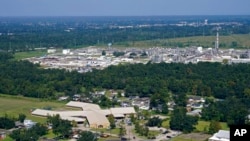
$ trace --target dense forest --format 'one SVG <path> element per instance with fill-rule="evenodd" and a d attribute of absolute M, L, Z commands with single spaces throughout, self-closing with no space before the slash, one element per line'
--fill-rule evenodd
<path fill-rule="evenodd" d="M 169 64 L 165 63 L 155 64 L 149 63 L 145 65 L 144 64 L 128 65 L 111 66 L 104 70 L 94 70 L 93 72 L 85 74 L 84 78 L 86 87 L 100 87 L 110 89 L 126 89 L 126 96 L 134 95 L 138 95 L 142 97 L 149 96 L 153 94 L 169 91 L 178 94 L 182 93 L 195 95 L 208 96 L 212 96 L 223 99 L 229 96 L 244 97 L 244 92 L 250 88 L 249 76 L 250 68 L 250 64 L 243 64 L 223 65 L 219 63 L 209 63 L 187 64 L 181 64 L 173 63 Z"/>
<path fill-rule="evenodd" d="M 115 89 L 124 89 L 126 96 L 133 96 L 137 95 L 141 97 L 148 97 L 157 94 L 164 94 L 170 92 L 177 94 L 188 94 L 204 96 L 214 96 L 215 98 L 224 99 L 233 96 L 240 98 L 244 98 L 246 95 L 250 95 L 250 74 L 250 64 L 238 64 L 226 65 L 218 63 L 203 63 L 193 64 L 163 63 L 155 64 L 151 63 L 143 64 L 130 64 L 114 66 L 111 66 L 103 70 L 95 70 L 84 74 L 80 74 L 76 72 L 69 72 L 64 70 L 48 69 L 41 69 L 39 65 L 35 65 L 27 61 L 13 61 L 10 54 L 1 53 L 0 76 L 0 93 L 3 93 L 17 95 L 22 95 L 30 97 L 49 98 L 55 98 L 57 93 L 64 93 L 67 95 L 71 95 L 76 93 L 80 93 L 83 87 L 88 91 L 92 91 L 94 88 Z"/>
<path fill-rule="evenodd" d="M 154 64 L 150 62 L 146 64 L 127 64 L 115 66 L 111 66 L 103 70 L 96 70 L 83 74 L 75 72 L 69 72 L 65 70 L 49 69 L 42 69 L 39 65 L 35 65 L 27 61 L 14 61 L 11 54 L 0 52 L 0 93 L 6 94 L 17 95 L 46 99 L 55 99 L 63 95 L 67 95 L 71 96 L 77 93 L 85 93 L 85 94 L 97 89 L 108 89 L 125 90 L 125 94 L 127 97 L 131 96 L 150 97 L 152 107 L 162 104 L 166 110 L 167 109 L 166 102 L 170 100 L 170 92 L 177 106 L 184 107 L 186 106 L 186 95 L 195 95 L 218 98 L 218 102 L 212 101 L 208 99 L 206 103 L 208 105 L 203 110 L 202 115 L 202 119 L 206 120 L 223 121 L 228 123 L 228 125 L 235 124 L 245 124 L 248 113 L 248 109 L 250 108 L 250 74 L 250 64 L 231 64 L 231 65 L 216 63 L 200 63 L 196 64 L 164 63 Z M 162 113 L 168 113 L 168 111 L 162 111 Z M 100 105 L 104 106 L 108 105 Z"/>
<path fill-rule="evenodd" d="M 33 50 L 34 48 L 43 47 L 69 48 L 81 46 L 100 45 L 106 45 L 109 43 L 126 46 L 126 42 L 131 41 L 141 41 L 157 39 L 164 39 L 181 37 L 204 36 L 216 35 L 217 24 L 213 25 L 202 25 L 206 17 L 180 17 L 175 17 L 109 17 L 94 17 L 92 18 L 74 17 L 42 18 L 0 18 L 0 49 L 4 50 L 19 51 Z M 244 16 L 240 18 L 230 17 L 209 17 L 211 21 L 209 21 L 219 23 L 226 22 L 226 24 L 220 25 L 220 35 L 242 34 L 246 34 L 250 33 L 250 25 L 249 18 Z M 194 23 L 194 26 L 176 26 L 183 20 L 189 23 Z M 238 22 L 243 24 L 228 24 L 227 22 Z"/>

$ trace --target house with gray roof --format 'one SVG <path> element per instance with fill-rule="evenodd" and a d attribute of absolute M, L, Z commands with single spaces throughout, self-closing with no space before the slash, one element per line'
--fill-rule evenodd
<path fill-rule="evenodd" d="M 225 130 L 219 130 L 218 132 L 213 135 L 213 136 L 209 138 L 209 141 L 230 141 L 230 132 Z"/>

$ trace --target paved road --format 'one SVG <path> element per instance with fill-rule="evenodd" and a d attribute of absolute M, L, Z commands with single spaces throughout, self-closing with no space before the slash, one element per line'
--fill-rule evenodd
<path fill-rule="evenodd" d="M 158 141 L 165 140 L 163 141 L 167 140 L 171 140 L 170 139 L 181 134 L 181 132 L 172 130 L 168 130 L 169 132 L 170 133 L 163 134 L 159 134 L 154 141 Z M 166 136 L 168 136 L 172 137 L 170 138 Z"/>
<path fill-rule="evenodd" d="M 142 139 L 137 136 L 137 135 L 132 132 L 132 129 L 134 129 L 134 126 L 131 126 L 125 125 L 126 133 L 125 137 L 129 139 L 131 140 L 129 141 L 145 141 L 145 139 Z M 133 138 L 134 137 L 136 138 Z"/>

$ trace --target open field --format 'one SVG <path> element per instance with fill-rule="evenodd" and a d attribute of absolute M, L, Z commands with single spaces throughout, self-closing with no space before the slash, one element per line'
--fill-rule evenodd
<path fill-rule="evenodd" d="M 200 132 L 204 132 L 204 131 L 209 129 L 209 124 L 211 123 L 207 121 L 203 121 L 199 120 L 197 125 L 194 127 L 196 127 L 195 131 Z M 229 130 L 229 126 L 228 128 L 227 123 L 223 122 L 220 122 L 220 124 L 222 128 L 222 130 Z M 167 121 L 163 121 L 162 126 L 165 128 L 169 128 L 169 120 L 165 120 Z"/>
<path fill-rule="evenodd" d="M 208 134 L 196 133 L 191 133 L 189 134 L 183 134 L 176 137 L 170 140 L 171 141 L 204 141 L 210 137 L 212 136 Z"/>
<path fill-rule="evenodd" d="M 210 122 L 206 121 L 198 121 L 198 124 L 196 126 L 196 131 L 201 132 L 202 132 L 206 129 L 207 131 L 209 128 Z M 222 130 L 229 130 L 229 126 L 228 128 L 227 123 L 223 122 L 220 122 L 220 124 L 222 128 Z"/>
<path fill-rule="evenodd" d="M 157 47 L 155 46 L 162 47 L 184 47 L 195 46 L 210 47 L 214 47 L 214 43 L 216 39 L 216 38 L 215 34 L 214 36 L 204 36 L 186 37 L 180 38 L 162 39 L 148 40 L 144 41 L 124 42 L 120 43 L 116 43 L 112 46 L 117 47 Z M 220 47 L 225 48 L 250 48 L 250 34 L 232 34 L 234 35 L 225 36 L 221 36 L 219 37 Z M 233 47 L 232 43 L 235 42 L 237 43 L 236 47 Z"/>
<path fill-rule="evenodd" d="M 27 117 L 27 119 L 29 119 L 33 120 L 37 122 L 42 122 L 42 123 L 46 121 L 46 118 L 45 118 L 34 116 L 31 115 L 31 110 L 38 108 L 50 108 L 54 110 L 70 109 L 71 108 L 66 107 L 65 104 L 65 103 L 54 101 L 42 101 L 38 99 L 22 97 L 20 96 L 14 96 L 4 95 L 0 94 L 0 116 L 4 116 L 6 114 L 10 116 L 17 117 L 21 113 L 25 114 Z"/>
<path fill-rule="evenodd" d="M 44 56 L 47 52 L 47 50 L 36 50 L 38 51 L 34 51 L 22 52 L 17 52 L 14 54 L 14 58 L 15 60 L 19 60 L 27 58 L 34 57 Z"/>

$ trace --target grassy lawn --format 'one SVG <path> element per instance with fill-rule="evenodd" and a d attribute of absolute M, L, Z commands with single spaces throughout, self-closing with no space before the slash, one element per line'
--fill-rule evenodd
<path fill-rule="evenodd" d="M 160 133 L 160 131 L 154 131 L 150 130 L 149 133 L 150 136 L 155 136 L 155 137 L 159 135 Z"/>
<path fill-rule="evenodd" d="M 97 131 L 98 132 L 102 132 L 106 134 L 111 134 L 109 133 L 114 134 L 118 135 L 119 133 L 119 128 L 111 129 L 112 130 L 106 129 L 96 129 L 92 128 L 94 129 L 90 129 L 95 132 Z"/>
<path fill-rule="evenodd" d="M 111 140 L 109 141 L 114 140 L 119 140 L 121 138 L 113 137 L 110 137 L 106 138 L 98 138 L 98 141 L 102 141 Z"/>
<path fill-rule="evenodd" d="M 57 137 L 56 136 L 52 131 L 53 130 L 49 130 L 48 132 L 49 133 L 44 136 L 45 137 L 46 137 L 50 139 L 53 138 Z"/>
<path fill-rule="evenodd" d="M 13 139 L 8 136 L 3 140 L 1 141 L 15 141 Z"/>
<path fill-rule="evenodd" d="M 0 116 L 4 116 L 6 114 L 10 116 L 17 117 L 18 117 L 19 114 L 22 113 L 26 115 L 27 119 L 30 119 L 36 122 L 39 122 L 44 123 L 46 120 L 46 118 L 35 116 L 31 115 L 31 110 L 38 108 L 50 107 L 54 110 L 59 109 L 66 108 L 65 103 L 54 101 L 44 101 L 37 99 L 33 98 L 29 98 L 18 96 L 12 96 L 0 94 Z"/>
<path fill-rule="evenodd" d="M 17 60 L 25 59 L 26 58 L 34 57 L 45 56 L 43 55 L 47 54 L 47 50 L 39 50 L 37 51 L 22 52 L 19 52 L 15 53 L 14 58 Z"/>
<path fill-rule="evenodd" d="M 162 127 L 167 128 L 169 128 L 169 120 L 164 120 L 162 123 Z"/>
<path fill-rule="evenodd" d="M 170 141 L 204 141 L 210 137 L 211 137 L 211 135 L 198 133 L 192 133 L 188 134 L 183 134 L 178 136 L 171 139 Z"/>
<path fill-rule="evenodd" d="M 196 126 L 196 130 L 199 132 L 203 132 L 206 127 L 208 131 L 210 122 L 206 121 L 198 121 L 198 124 Z M 222 128 L 222 130 L 229 130 L 229 126 L 228 128 L 227 123 L 223 122 L 220 123 L 220 124 Z"/>

